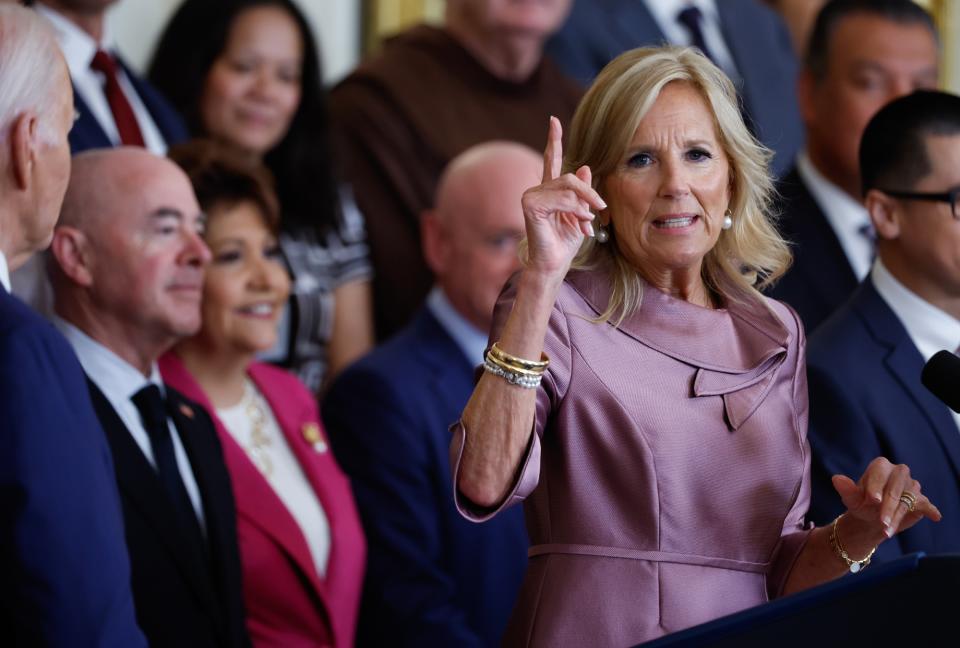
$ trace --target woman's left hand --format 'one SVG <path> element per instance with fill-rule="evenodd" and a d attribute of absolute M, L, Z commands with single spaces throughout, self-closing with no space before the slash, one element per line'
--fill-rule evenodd
<path fill-rule="evenodd" d="M 937 522 L 942 518 L 940 511 L 921 491 L 921 484 L 911 476 L 909 467 L 903 464 L 894 465 L 882 457 L 876 457 L 857 482 L 844 475 L 833 475 L 832 482 L 847 509 L 846 517 L 857 519 L 862 530 L 876 536 L 877 543 L 911 527 L 925 517 Z"/>

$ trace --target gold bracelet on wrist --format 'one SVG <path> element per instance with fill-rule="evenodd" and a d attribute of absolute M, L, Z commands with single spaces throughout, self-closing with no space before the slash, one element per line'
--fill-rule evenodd
<path fill-rule="evenodd" d="M 549 358 L 543 353 L 541 353 L 541 361 L 535 361 L 522 358 L 512 355 L 499 348 L 498 343 L 495 342 L 489 349 L 488 354 L 514 370 L 521 370 L 533 372 L 541 374 L 545 371 L 549 363 Z"/>
<path fill-rule="evenodd" d="M 485 361 L 497 366 L 510 373 L 537 378 L 541 377 L 544 373 L 543 371 L 531 370 L 515 366 L 515 365 L 505 362 L 500 358 L 489 351 L 485 357 Z"/>
<path fill-rule="evenodd" d="M 871 559 L 877 547 L 874 547 L 863 559 L 857 560 L 853 559 L 848 555 L 841 542 L 838 530 L 838 522 L 847 514 L 845 513 L 837 517 L 832 523 L 830 528 L 829 541 L 830 545 L 834 552 L 847 566 L 850 572 L 855 574 L 861 571 L 870 564 Z"/>

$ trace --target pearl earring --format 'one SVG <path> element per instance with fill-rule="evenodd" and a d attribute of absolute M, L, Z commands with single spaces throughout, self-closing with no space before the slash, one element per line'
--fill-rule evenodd
<path fill-rule="evenodd" d="M 733 220 L 731 215 L 731 211 L 728 209 L 725 213 L 722 223 L 722 230 L 729 230 L 733 224 Z"/>
<path fill-rule="evenodd" d="M 605 225 L 599 224 L 596 231 L 595 236 L 596 241 L 601 244 L 606 243 L 609 239 L 609 233 Z"/>

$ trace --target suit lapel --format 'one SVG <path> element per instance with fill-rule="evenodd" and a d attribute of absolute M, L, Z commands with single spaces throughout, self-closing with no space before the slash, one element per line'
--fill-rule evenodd
<path fill-rule="evenodd" d="M 316 451 L 306 441 L 305 434 L 309 426 L 313 426 L 321 437 L 325 453 L 330 451 L 321 428 L 303 408 L 293 406 L 295 402 L 276 389 L 273 384 L 256 371 L 254 366 L 249 375 L 267 401 L 290 448 L 302 468 L 303 473 L 319 499 L 329 524 L 331 537 L 330 552 L 327 563 L 327 581 L 332 577 L 337 564 L 336 552 L 342 549 L 335 540 L 334 531 L 338 507 L 329 491 L 327 481 L 321 471 L 310 468 L 316 464 Z M 246 471 L 254 471 L 256 475 L 250 475 L 251 482 L 258 478 L 256 497 L 261 498 L 261 503 L 251 498 L 245 514 L 280 545 L 296 564 L 326 609 L 328 589 L 319 575 L 303 534 L 297 522 L 269 484 L 239 446 L 235 446 L 243 455 Z"/>
<path fill-rule="evenodd" d="M 763 55 L 757 51 L 754 30 L 758 27 L 748 18 L 752 15 L 750 11 L 737 12 L 731 2 L 727 0 L 726 2 L 718 2 L 716 8 L 718 13 L 721 33 L 734 61 L 740 78 L 731 78 L 739 93 L 743 95 L 746 89 L 742 79 L 763 77 L 761 75 L 747 72 L 763 64 Z M 745 106 L 749 103 L 744 101 Z"/>
<path fill-rule="evenodd" d="M 206 578 L 208 567 L 196 543 L 190 542 L 179 528 L 180 524 L 153 467 L 148 461 L 107 399 L 95 384 L 88 377 L 88 385 L 95 410 L 110 444 L 119 488 L 141 515 L 154 530 L 157 536 L 169 550 L 174 563 L 178 565 L 184 580 L 192 586 L 200 599 L 211 610 L 218 610 L 215 597 Z"/>
<path fill-rule="evenodd" d="M 179 116 L 173 111 L 172 106 L 166 105 L 163 98 L 156 89 L 147 83 L 137 74 L 129 68 L 125 61 L 118 57 L 117 60 L 125 72 L 127 77 L 151 118 L 159 130 L 165 142 L 169 146 L 179 143 L 188 137 L 183 125 L 179 121 Z"/>
<path fill-rule="evenodd" d="M 416 346 L 416 353 L 430 375 L 431 390 L 440 402 L 455 404 L 451 406 L 452 411 L 460 411 L 466 403 L 462 402 L 464 393 L 469 394 L 472 389 L 468 378 L 473 375 L 475 367 L 466 357 L 462 349 L 427 308 L 423 308 L 415 321 L 415 335 L 420 341 Z M 468 376 L 466 386 L 463 378 Z M 447 424 L 455 422 L 451 420 Z"/>
<path fill-rule="evenodd" d="M 74 86 L 73 90 L 74 100 L 74 106 L 78 116 L 77 121 L 70 133 L 71 149 L 75 151 L 97 148 L 111 147 L 112 143 L 101 125 Z"/>
<path fill-rule="evenodd" d="M 190 462 L 194 477 L 200 493 L 205 523 L 207 544 L 209 548 L 217 548 L 222 540 L 222 520 L 225 513 L 221 504 L 229 499 L 229 494 L 220 492 L 220 486 L 215 479 L 211 478 L 210 471 L 207 467 L 221 459 L 216 456 L 216 449 L 209 447 L 197 430 L 198 423 L 193 408 L 172 388 L 165 386 L 169 410 L 169 415 L 174 422 L 179 437 Z"/>
<path fill-rule="evenodd" d="M 920 377 L 924 364 L 923 358 L 898 319 L 873 286 L 869 277 L 864 283 L 857 296 L 856 306 L 866 325 L 878 341 L 890 350 L 884 361 L 893 378 L 910 397 L 927 421 L 951 462 L 955 473 L 960 480 L 960 439 L 954 422 L 946 406 L 933 396 L 921 383 Z"/>
<path fill-rule="evenodd" d="M 827 303 L 836 304 L 842 303 L 856 287 L 858 282 L 837 236 L 820 207 L 795 169 L 784 181 L 783 185 L 785 198 L 796 205 L 795 213 L 799 215 L 786 224 L 787 235 L 798 247 L 796 254 L 804 257 L 805 262 L 797 266 L 803 269 L 807 280 Z"/>

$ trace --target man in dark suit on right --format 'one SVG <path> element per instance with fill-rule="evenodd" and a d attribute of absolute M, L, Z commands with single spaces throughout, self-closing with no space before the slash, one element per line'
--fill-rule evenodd
<path fill-rule="evenodd" d="M 517 244 L 523 232 L 521 193 L 538 182 L 543 158 L 520 144 L 497 142 L 478 145 L 455 157 L 440 179 L 435 208 L 421 217 L 425 256 L 437 279 L 425 305 L 405 329 L 340 375 L 331 386 L 321 410 L 336 457 L 350 478 L 368 541 L 368 564 L 357 637 L 359 646 L 498 646 L 525 571 L 527 543 L 522 510 L 506 511 L 481 526 L 464 520 L 457 512 L 452 495 L 448 426 L 458 418 L 473 389 L 475 367 L 482 362 L 494 305 L 504 283 L 519 267 Z"/>
<path fill-rule="evenodd" d="M 781 234 L 794 244 L 794 264 L 768 294 L 796 308 L 808 333 L 812 331 L 845 300 L 869 270 L 873 254 L 873 234 L 869 218 L 860 201 L 860 180 L 857 153 L 861 134 L 869 119 L 887 102 L 921 88 L 934 88 L 937 84 L 939 50 L 935 28 L 929 15 L 911 0 L 833 0 L 825 5 L 816 19 L 798 85 L 800 105 L 807 133 L 806 147 L 798 156 L 795 167 L 778 185 L 780 197 L 773 211 L 780 215 Z"/>
<path fill-rule="evenodd" d="M 206 411 L 162 383 L 155 360 L 175 342 L 199 329 L 204 267 L 211 255 L 201 237 L 204 219 L 187 176 L 173 163 L 136 146 L 86 152 L 75 157 L 70 182 L 51 246 L 50 272 L 55 298 L 55 324 L 72 345 L 87 375 L 92 401 L 111 448 L 123 512 L 137 619 L 151 646 L 231 648 L 249 645 L 244 619 L 233 493 L 216 433 Z"/>
<path fill-rule="evenodd" d="M 937 351 L 960 349 L 960 97 L 940 92 L 920 91 L 886 105 L 866 127 L 860 149 L 863 195 L 878 236 L 878 258 L 870 273 L 851 298 L 809 339 L 808 356 L 810 411 L 809 439 L 812 450 L 812 497 L 810 517 L 822 525 L 845 510 L 830 482 L 834 474 L 856 474 L 874 457 L 882 455 L 895 463 L 907 464 L 925 493 L 944 515 L 940 524 L 917 525 L 878 548 L 875 559 L 887 559 L 915 551 L 936 553 L 960 551 L 960 414 L 953 413 L 920 384 L 923 366 Z"/>

